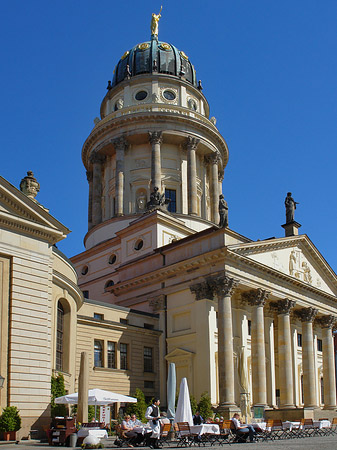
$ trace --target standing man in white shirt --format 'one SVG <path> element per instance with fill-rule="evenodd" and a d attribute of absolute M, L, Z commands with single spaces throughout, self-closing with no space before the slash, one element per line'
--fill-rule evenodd
<path fill-rule="evenodd" d="M 160 426 L 160 410 L 159 412 L 160 399 L 158 398 L 154 398 L 152 405 L 147 408 L 145 415 L 145 417 L 149 422 L 152 432 L 150 438 L 148 439 L 149 443 L 149 444 L 152 448 L 156 449 L 160 448 L 159 444 L 160 432 L 161 427 Z"/>

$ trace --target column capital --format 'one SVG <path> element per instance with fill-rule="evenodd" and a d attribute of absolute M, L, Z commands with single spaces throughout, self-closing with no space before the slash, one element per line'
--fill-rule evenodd
<path fill-rule="evenodd" d="M 191 286 L 190 285 L 190 290 L 194 295 L 195 293 L 196 300 L 204 300 L 202 299 L 214 300 L 212 287 L 211 287 L 207 281 L 203 281 L 203 282 L 195 284 Z"/>
<path fill-rule="evenodd" d="M 125 136 L 123 135 L 111 140 L 111 142 L 114 146 L 116 151 L 117 150 L 123 150 L 125 151 L 129 144 Z"/>
<path fill-rule="evenodd" d="M 162 136 L 162 131 L 152 131 L 154 132 L 149 131 L 148 133 L 149 137 L 149 140 L 151 144 L 161 144 L 163 139 Z"/>
<path fill-rule="evenodd" d="M 223 274 L 219 275 L 207 278 L 207 280 L 208 284 L 212 287 L 213 293 L 219 297 L 231 296 L 233 293 L 238 283 L 238 280 L 229 277 Z"/>
<path fill-rule="evenodd" d="M 250 305 L 254 306 L 264 306 L 267 299 L 269 295 L 269 292 L 260 288 L 256 289 L 253 289 L 249 291 L 243 292 L 242 295 L 243 299 L 245 299 Z"/>
<path fill-rule="evenodd" d="M 327 315 L 325 316 L 324 316 L 316 318 L 316 322 L 323 328 L 328 328 L 332 329 L 336 323 L 337 319 L 335 316 L 331 315 Z"/>
<path fill-rule="evenodd" d="M 189 136 L 188 137 L 184 145 L 185 146 L 187 150 L 196 150 L 199 143 L 200 143 L 200 139 L 194 138 L 196 137 Z"/>
<path fill-rule="evenodd" d="M 303 308 L 301 309 L 296 311 L 296 316 L 303 322 L 313 322 L 314 319 L 318 312 L 318 309 L 311 307 L 307 308 Z"/>
<path fill-rule="evenodd" d="M 98 163 L 99 164 L 105 163 L 104 162 L 106 158 L 106 156 L 105 155 L 94 152 L 90 155 L 89 160 L 92 164 Z"/>
<path fill-rule="evenodd" d="M 220 169 L 219 167 L 218 171 L 219 169 L 218 176 L 218 180 L 219 182 L 223 182 L 224 178 L 224 169 Z"/>
<path fill-rule="evenodd" d="M 150 299 L 149 300 L 149 305 L 153 312 L 159 312 L 165 309 L 165 295 L 162 294 L 158 296 Z"/>
<path fill-rule="evenodd" d="M 92 171 L 87 171 L 86 174 L 87 180 L 89 183 L 92 182 L 93 178 L 93 175 Z"/>
<path fill-rule="evenodd" d="M 277 314 L 280 315 L 289 315 L 291 310 L 292 309 L 293 309 L 296 304 L 296 302 L 287 298 L 285 298 L 285 299 L 277 301 Z"/>

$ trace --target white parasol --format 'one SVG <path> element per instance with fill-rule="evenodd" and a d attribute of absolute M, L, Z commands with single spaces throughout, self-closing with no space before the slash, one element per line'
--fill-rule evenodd
<path fill-rule="evenodd" d="M 178 400 L 174 422 L 188 422 L 190 426 L 193 426 L 193 419 L 190 401 L 189 391 L 186 377 L 181 379 L 180 390 Z"/>

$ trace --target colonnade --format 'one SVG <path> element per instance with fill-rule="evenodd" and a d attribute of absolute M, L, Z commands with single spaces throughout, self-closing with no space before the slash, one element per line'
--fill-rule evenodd
<path fill-rule="evenodd" d="M 104 165 L 107 158 L 96 149 L 90 156 L 90 162 L 92 165 L 92 171 L 87 173 L 89 188 L 88 225 L 90 230 L 90 228 L 102 222 L 102 177 Z M 200 140 L 192 136 L 188 136 L 183 147 L 187 150 L 187 177 L 188 211 L 189 215 L 198 216 L 197 172 L 197 158 L 196 154 Z M 129 144 L 127 140 L 123 135 L 110 141 L 114 146 L 116 154 L 115 191 L 115 209 L 114 216 L 124 216 L 124 194 L 125 172 L 124 162 L 125 158 L 125 154 Z M 162 131 L 154 131 L 148 133 L 151 146 L 151 191 L 158 186 L 160 193 L 162 190 L 161 147 L 163 140 Z M 219 217 L 218 211 L 220 186 L 219 185 L 219 170 L 220 156 L 218 153 L 214 156 L 205 158 L 205 161 L 211 165 L 210 172 L 211 204 L 211 215 L 213 222 L 218 223 Z"/>
<path fill-rule="evenodd" d="M 286 298 L 269 302 L 269 307 L 277 314 L 278 332 L 278 362 L 279 366 L 278 387 L 280 394 L 280 408 L 286 409 L 295 408 L 294 389 L 294 371 L 292 353 L 290 312 L 293 311 L 295 317 L 302 322 L 302 355 L 304 398 L 304 407 L 311 408 L 317 407 L 313 328 L 313 323 L 316 317 L 316 324 L 322 327 L 323 355 L 324 405 L 324 409 L 336 409 L 336 391 L 334 353 L 332 330 L 336 318 L 331 315 L 317 317 L 318 309 L 311 307 L 295 309 L 295 301 Z M 191 291 L 197 294 L 197 301 L 208 291 L 208 299 L 211 291 L 218 304 L 218 364 L 219 408 L 230 409 L 236 407 L 234 398 L 235 386 L 234 377 L 232 313 L 232 296 L 239 281 L 224 275 L 218 275 L 207 278 L 204 282 L 191 287 Z M 253 289 L 241 292 L 241 300 L 251 306 L 251 352 L 253 405 L 258 406 L 267 406 L 266 350 L 265 346 L 264 315 L 264 307 L 268 298 L 268 292 L 262 289 Z"/>

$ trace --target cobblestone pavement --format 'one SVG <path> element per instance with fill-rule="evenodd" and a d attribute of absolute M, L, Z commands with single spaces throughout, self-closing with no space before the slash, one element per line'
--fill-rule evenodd
<path fill-rule="evenodd" d="M 337 435 L 332 435 L 330 436 L 325 436 L 296 439 L 291 439 L 253 443 L 237 444 L 226 445 L 220 446 L 192 447 L 192 449 L 202 449 L 217 450 L 229 448 L 233 450 L 249 450 L 250 448 L 270 450 L 316 450 L 320 449 L 325 450 L 337 450 Z M 51 447 L 44 443 L 40 443 L 36 441 L 21 441 L 17 444 L 13 443 L 0 443 L 0 450 L 51 450 Z M 117 450 L 117 447 L 113 446 L 114 439 L 109 439 L 105 440 L 102 440 L 105 448 L 113 448 Z M 172 445 L 169 447 L 165 446 L 164 449 L 170 449 L 174 450 L 178 447 Z M 55 447 L 58 448 L 68 448 L 66 447 Z M 80 446 L 75 448 L 80 449 Z M 144 449 L 148 449 L 146 446 Z"/>

